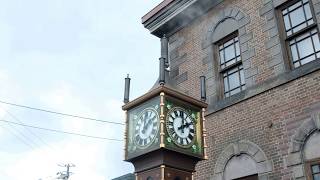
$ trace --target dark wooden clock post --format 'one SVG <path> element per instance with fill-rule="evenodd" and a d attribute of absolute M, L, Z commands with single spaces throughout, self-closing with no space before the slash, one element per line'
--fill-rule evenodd
<path fill-rule="evenodd" d="M 204 113 L 207 106 L 205 102 L 205 86 L 203 76 L 201 79 L 201 93 L 202 101 L 196 99 L 178 91 L 170 86 L 165 84 L 168 76 L 164 68 L 169 64 L 164 57 L 167 57 L 166 43 L 162 41 L 162 56 L 160 59 L 160 68 L 159 85 L 139 98 L 129 102 L 129 85 L 130 79 L 126 77 L 125 104 L 122 108 L 125 112 L 126 123 L 125 138 L 125 161 L 131 162 L 135 168 L 136 180 L 192 180 L 196 163 L 207 158 L 206 151 L 206 134 Z"/>

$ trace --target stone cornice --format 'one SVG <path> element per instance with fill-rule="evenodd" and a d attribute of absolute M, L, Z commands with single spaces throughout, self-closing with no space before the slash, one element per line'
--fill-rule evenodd
<path fill-rule="evenodd" d="M 164 6 L 160 6 L 160 4 L 154 9 L 148 13 L 142 18 L 142 22 L 145 28 L 146 28 L 154 35 L 158 37 L 162 37 L 163 33 L 169 36 L 180 29 L 185 26 L 198 17 L 205 13 L 211 8 L 215 6 L 224 0 L 176 0 L 174 1 L 163 1 L 168 3 Z"/>

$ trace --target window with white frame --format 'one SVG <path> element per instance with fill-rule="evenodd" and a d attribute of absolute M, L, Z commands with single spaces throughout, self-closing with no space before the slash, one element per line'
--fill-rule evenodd
<path fill-rule="evenodd" d="M 290 1 L 282 7 L 280 13 L 282 18 L 286 44 L 287 48 L 288 54 L 291 60 L 293 68 L 297 68 L 303 65 L 320 58 L 320 48 L 319 33 L 315 19 L 312 9 L 311 1 L 307 0 L 293 0 L 295 1 Z"/>
<path fill-rule="evenodd" d="M 223 79 L 223 91 L 224 97 L 228 97 L 235 94 L 240 92 L 245 89 L 245 84 L 243 68 L 240 54 L 240 50 L 239 39 L 237 34 L 234 34 L 227 37 L 217 44 L 218 50 L 219 62 L 220 68 L 220 72 Z"/>

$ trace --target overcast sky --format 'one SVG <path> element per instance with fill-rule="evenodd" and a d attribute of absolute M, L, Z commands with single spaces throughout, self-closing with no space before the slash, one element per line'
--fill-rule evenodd
<path fill-rule="evenodd" d="M 121 109 L 123 96 L 124 78 L 128 72 L 132 78 L 131 99 L 139 96 L 146 92 L 153 84 L 157 78 L 158 70 L 158 59 L 160 55 L 160 41 L 146 30 L 141 23 L 141 17 L 162 0 L 48 0 L 0 0 L 0 100 L 45 109 L 95 118 L 109 121 L 124 122 L 124 115 Z M 26 180 L 53 179 L 58 171 L 65 170 L 56 164 L 72 163 L 77 166 L 70 169 L 74 173 L 69 180 L 107 180 L 133 171 L 133 166 L 123 161 L 123 142 L 118 142 L 87 138 L 38 130 L 19 126 L 0 121 L 0 174 L 1 180 Z M 85 120 L 46 113 L 7 105 L 0 103 L 0 120 L 22 123 L 35 126 L 73 132 L 95 136 L 123 139 L 123 126 Z"/>

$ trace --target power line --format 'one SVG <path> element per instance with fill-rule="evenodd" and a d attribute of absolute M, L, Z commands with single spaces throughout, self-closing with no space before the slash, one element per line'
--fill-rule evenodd
<path fill-rule="evenodd" d="M 36 147 L 40 147 L 42 146 L 38 144 L 38 142 L 36 143 L 33 138 L 29 138 L 28 136 L 23 133 L 25 131 L 20 131 L 19 127 L 18 129 L 14 124 L 8 124 L 12 130 L 8 128 L 7 130 L 11 132 L 12 134 L 13 135 L 25 144 L 31 148 L 31 150 L 34 150 L 33 146 Z M 48 150 L 52 150 L 52 152 L 56 152 L 56 151 L 52 146 L 47 143 L 42 139 L 39 137 L 29 129 L 26 127 L 22 127 L 26 130 L 35 137 L 36 137 L 50 149 Z M 0 106 L 0 108 L 4 110 L 6 114 L 5 115 L 5 116 L 10 115 L 14 120 L 19 122 L 22 123 L 19 119 L 7 110 L 4 108 Z M 52 154 L 48 154 L 48 152 L 43 149 L 39 149 L 49 156 L 46 157 L 50 157 L 51 155 Z M 17 135 L 18 134 L 20 135 L 25 138 L 22 138 L 21 138 Z M 5 127 L 5 126 L 1 124 L 0 124 L 4 129 Z M 16 135 L 15 131 L 16 132 L 18 133 Z M 27 140 L 25 141 L 24 139 L 25 139 Z"/>
<path fill-rule="evenodd" d="M 24 105 L 17 104 L 4 101 L 1 101 L 0 99 L 0 103 L 1 103 L 18 107 L 29 109 L 33 110 L 40 111 L 48 113 L 55 114 L 59 115 L 72 117 L 77 118 L 84 119 L 88 120 L 101 122 L 106 123 L 114 124 L 119 125 L 124 125 L 124 123 L 115 122 L 111 121 L 109 121 L 93 118 L 87 117 L 76 115 L 64 113 L 55 111 L 49 110 L 38 108 L 28 106 Z"/>
<path fill-rule="evenodd" d="M 18 139 L 24 144 L 30 148 L 32 149 L 30 150 L 34 150 L 34 149 L 33 145 L 29 144 L 30 143 L 26 141 L 15 133 L 13 133 L 15 132 L 9 129 L 10 128 L 5 128 L 5 126 L 4 125 L 0 125 L 2 128 L 10 132 Z"/>
<path fill-rule="evenodd" d="M 36 147 L 37 145 L 37 143 L 36 143 L 31 139 L 23 133 L 12 124 L 8 124 L 9 126 L 8 128 L 3 125 L 1 125 L 2 127 L 3 128 L 10 132 L 17 138 L 22 142 L 28 146 L 33 150 L 33 146 Z M 6 113 L 4 117 L 8 116 L 7 115 L 7 113 Z"/>
<path fill-rule="evenodd" d="M 0 121 L 3 122 L 4 122 L 17 125 L 23 126 L 36 129 L 44 130 L 58 133 L 62 133 L 71 135 L 75 135 L 85 137 L 99 139 L 114 141 L 124 141 L 120 139 L 109 138 L 96 136 L 87 135 L 78 133 L 77 133 L 65 131 L 58 130 L 45 128 L 35 126 L 19 123 L 14 122 L 10 121 L 8 121 L 3 119 L 1 120 Z"/>
<path fill-rule="evenodd" d="M 43 139 L 38 136 L 32 131 L 26 127 L 24 127 L 27 131 L 35 137 L 45 145 L 54 151 L 55 151 L 55 148 L 50 145 L 43 140 Z M 18 117 L 14 115 L 10 112 L 4 108 L 0 106 L 0 108 L 4 110 L 6 113 L 7 114 L 13 118 L 13 119 L 19 123 L 23 123 Z"/>

